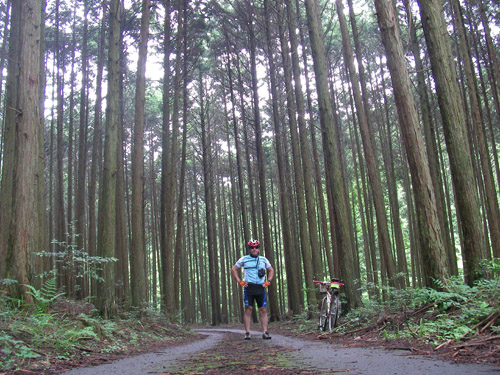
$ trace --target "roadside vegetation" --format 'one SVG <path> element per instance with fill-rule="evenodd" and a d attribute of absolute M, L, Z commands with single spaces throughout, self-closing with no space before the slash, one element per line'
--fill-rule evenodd
<path fill-rule="evenodd" d="M 291 333 L 339 342 L 345 345 L 369 345 L 408 350 L 418 353 L 444 356 L 456 361 L 492 363 L 500 365 L 500 259 L 483 264 L 483 270 L 488 277 L 478 280 L 473 287 L 465 285 L 462 278 L 450 278 L 443 282 L 439 282 L 440 290 L 425 288 L 410 288 L 403 290 L 388 288 L 382 290 L 383 299 L 379 301 L 374 300 L 364 301 L 364 306 L 353 310 L 341 317 L 339 324 L 332 332 L 320 333 L 317 327 L 317 321 L 296 317 L 280 327 Z M 371 287 L 367 284 L 364 289 L 368 291 Z"/>
<path fill-rule="evenodd" d="M 55 279 L 51 279 L 39 290 L 31 289 L 35 304 L 26 306 L 19 300 L 14 300 L 5 296 L 0 298 L 0 374 L 33 373 L 47 374 L 60 372 L 75 366 L 89 366 L 120 358 L 128 355 L 155 350 L 155 348 L 179 344 L 180 340 L 189 340 L 193 335 L 188 329 L 178 324 L 173 324 L 167 320 L 163 314 L 152 310 L 145 310 L 141 312 L 122 312 L 119 318 L 111 320 L 101 319 L 91 304 L 66 299 L 55 291 Z"/>

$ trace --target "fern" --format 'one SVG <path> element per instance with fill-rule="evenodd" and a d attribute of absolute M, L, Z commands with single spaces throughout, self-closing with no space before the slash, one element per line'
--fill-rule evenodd
<path fill-rule="evenodd" d="M 65 294 L 62 292 L 57 294 L 56 280 L 56 276 L 53 277 L 45 281 L 40 289 L 37 289 L 31 285 L 25 285 L 29 290 L 29 294 L 33 297 L 36 310 L 39 313 L 46 313 L 49 309 L 52 304 L 56 299 Z"/>

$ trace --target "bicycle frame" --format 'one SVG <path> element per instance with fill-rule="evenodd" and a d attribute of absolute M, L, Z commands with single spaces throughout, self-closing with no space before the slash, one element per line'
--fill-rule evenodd
<path fill-rule="evenodd" d="M 337 279 L 333 279 L 330 281 L 321 281 L 313 280 L 313 283 L 317 284 L 320 288 L 320 292 L 326 293 L 325 297 L 323 298 L 319 317 L 319 325 L 320 331 L 332 330 L 337 324 L 338 319 L 340 312 L 340 302 L 339 291 L 340 287 L 344 285 L 341 281 Z"/>

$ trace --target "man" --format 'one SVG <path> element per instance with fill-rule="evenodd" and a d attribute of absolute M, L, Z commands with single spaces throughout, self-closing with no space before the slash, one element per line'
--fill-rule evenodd
<path fill-rule="evenodd" d="M 231 273 L 240 286 L 244 287 L 244 294 L 245 310 L 243 319 L 246 333 L 244 339 L 249 341 L 250 337 L 250 330 L 251 318 L 254 301 L 256 302 L 259 309 L 259 316 L 263 332 L 262 339 L 271 339 L 268 330 L 268 320 L 266 308 L 266 288 L 270 286 L 274 275 L 274 270 L 268 260 L 264 256 L 259 256 L 260 246 L 260 241 L 252 239 L 248 242 L 247 247 L 249 254 L 240 258 L 232 268 Z M 244 269 L 244 280 L 241 279 L 238 271 L 242 266 Z M 267 282 L 266 279 L 266 269 L 267 271 Z"/>

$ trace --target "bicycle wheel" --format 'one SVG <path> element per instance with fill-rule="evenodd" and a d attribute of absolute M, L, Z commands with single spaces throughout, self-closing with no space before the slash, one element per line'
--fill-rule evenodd
<path fill-rule="evenodd" d="M 329 297 L 325 296 L 322 301 L 320 313 L 319 318 L 319 327 L 320 331 L 324 331 L 327 329 L 328 323 L 330 319 L 329 312 L 329 307 L 330 309 L 328 298 Z"/>
<path fill-rule="evenodd" d="M 335 327 L 337 326 L 339 316 L 340 312 L 340 308 L 339 295 L 335 293 L 332 297 L 332 300 L 330 306 L 330 312 L 329 316 L 330 320 L 330 330 Z"/>

